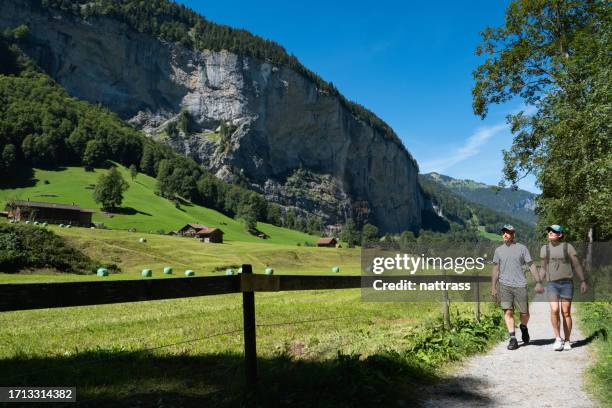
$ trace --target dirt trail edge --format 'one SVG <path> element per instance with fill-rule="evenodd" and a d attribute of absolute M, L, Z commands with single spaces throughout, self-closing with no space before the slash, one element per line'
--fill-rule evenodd
<path fill-rule="evenodd" d="M 521 346 L 518 350 L 511 351 L 506 349 L 507 341 L 500 343 L 486 354 L 475 356 L 467 360 L 460 369 L 434 386 L 424 390 L 423 406 L 428 408 L 449 407 L 550 407 L 558 408 L 567 407 L 593 407 L 598 406 L 583 389 L 583 373 L 591 362 L 588 352 L 589 343 L 577 326 L 575 315 L 572 333 L 573 350 L 557 352 L 552 349 L 554 338 L 549 318 L 549 305 L 545 302 L 535 302 L 530 305 L 531 318 L 528 326 L 531 338 L 530 344 L 523 347 L 520 338 L 520 332 L 517 327 L 517 337 Z"/>

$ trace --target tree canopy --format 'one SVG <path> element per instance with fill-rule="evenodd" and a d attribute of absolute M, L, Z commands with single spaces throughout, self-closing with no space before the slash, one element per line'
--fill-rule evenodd
<path fill-rule="evenodd" d="M 475 114 L 485 117 L 489 104 L 505 102 L 514 97 L 520 97 L 525 104 L 534 108 L 535 114 L 521 112 L 507 117 L 515 135 L 511 149 L 504 152 L 504 177 L 514 186 L 525 174 L 534 173 L 543 192 L 537 201 L 541 229 L 545 224 L 554 223 L 568 226 L 572 238 L 586 238 L 589 233 L 596 239 L 606 240 L 612 237 L 612 150 L 611 134 L 612 90 L 610 83 L 612 60 L 612 7 L 609 2 L 598 0 L 569 1 L 551 0 L 515 0 L 507 8 L 505 26 L 496 29 L 488 28 L 483 31 L 483 43 L 477 48 L 477 54 L 488 55 L 487 60 L 474 71 L 473 105 Z"/>
<path fill-rule="evenodd" d="M 100 176 L 93 192 L 93 198 L 97 203 L 101 203 L 103 209 L 111 211 L 116 210 L 121 204 L 123 200 L 123 194 L 129 187 L 128 183 L 124 180 L 122 176 L 116 168 L 117 167 L 111 167 L 107 173 Z"/>

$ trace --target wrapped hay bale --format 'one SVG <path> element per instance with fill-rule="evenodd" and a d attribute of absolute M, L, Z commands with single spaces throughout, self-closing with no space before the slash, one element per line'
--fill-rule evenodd
<path fill-rule="evenodd" d="M 103 277 L 108 276 L 109 272 L 108 273 L 108 269 L 102 267 L 97 270 L 97 276 Z"/>
<path fill-rule="evenodd" d="M 334 266 L 332 269 L 333 274 L 334 273 L 338 273 L 340 272 L 340 268 L 338 266 Z"/>
<path fill-rule="evenodd" d="M 152 270 L 150 269 L 143 269 L 141 273 L 142 277 L 152 277 Z"/>
<path fill-rule="evenodd" d="M 196 276 L 195 275 L 195 274 L 193 270 L 186 270 L 185 272 L 185 276 L 190 277 Z"/>
<path fill-rule="evenodd" d="M 273 275 L 274 271 L 273 268 L 269 267 L 268 266 L 265 270 L 265 274 L 268 275 Z"/>
<path fill-rule="evenodd" d="M 147 242 L 146 238 L 142 237 L 140 237 L 139 240 L 140 243 L 145 243 Z"/>
<path fill-rule="evenodd" d="M 172 267 L 165 267 L 163 271 L 164 274 L 168 274 L 166 275 L 172 274 L 173 271 Z"/>
<path fill-rule="evenodd" d="M 226 269 L 225 273 L 227 276 L 234 275 L 235 273 L 234 269 L 230 268 Z"/>

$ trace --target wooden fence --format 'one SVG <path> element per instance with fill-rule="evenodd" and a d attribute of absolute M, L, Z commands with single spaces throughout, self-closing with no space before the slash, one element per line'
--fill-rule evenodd
<path fill-rule="evenodd" d="M 313 276 L 291 275 L 264 275 L 252 274 L 252 265 L 244 264 L 241 274 L 232 276 L 142 280 L 73 282 L 22 284 L 0 284 L 0 312 L 36 309 L 106 304 L 192 297 L 239 293 L 243 293 L 243 324 L 246 376 L 247 384 L 255 384 L 257 377 L 255 307 L 254 292 L 267 292 L 305 290 L 321 290 L 358 288 L 362 287 L 362 276 Z M 490 282 L 490 276 L 464 276 L 460 279 L 476 283 L 477 291 L 479 282 Z M 439 280 L 441 276 L 410 276 L 413 281 L 426 281 Z M 479 319 L 479 298 L 476 298 L 476 318 Z"/>

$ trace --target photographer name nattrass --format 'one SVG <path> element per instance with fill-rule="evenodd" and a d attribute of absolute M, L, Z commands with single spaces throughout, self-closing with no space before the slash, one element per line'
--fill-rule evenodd
<path fill-rule="evenodd" d="M 372 288 L 377 291 L 449 291 L 447 290 L 456 291 L 470 291 L 472 287 L 470 282 L 447 282 L 443 281 L 427 282 L 415 282 L 408 280 L 401 280 L 398 282 L 386 282 L 381 279 L 377 279 L 372 284 Z"/>
<path fill-rule="evenodd" d="M 466 271 L 477 270 L 483 270 L 485 266 L 485 258 L 481 257 L 430 257 L 423 254 L 420 256 L 414 256 L 410 254 L 402 254 L 398 253 L 393 256 L 385 257 L 374 257 L 370 266 L 366 267 L 367 271 L 379 275 L 387 271 L 404 271 L 414 275 L 419 270 L 437 270 L 452 271 L 458 274 L 462 274 Z"/>

